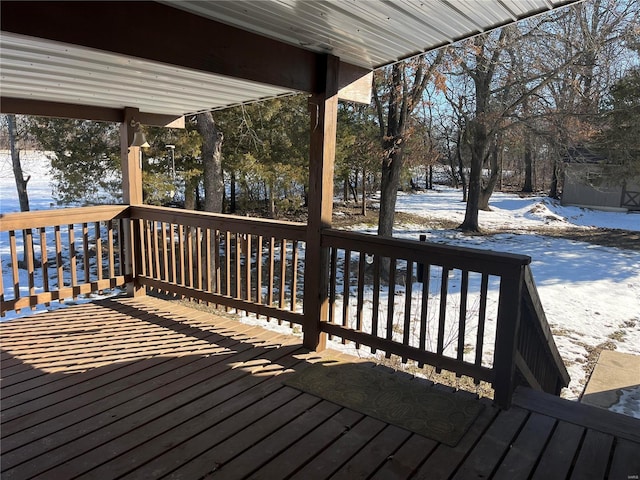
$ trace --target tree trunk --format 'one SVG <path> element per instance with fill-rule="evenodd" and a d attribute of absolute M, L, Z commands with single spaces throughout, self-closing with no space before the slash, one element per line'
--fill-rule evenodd
<path fill-rule="evenodd" d="M 363 167 L 362 174 L 362 203 L 361 214 L 366 217 L 366 172 L 364 168 Z"/>
<path fill-rule="evenodd" d="M 203 139 L 202 148 L 202 152 L 204 187 L 204 210 L 208 212 L 222 213 L 224 185 L 222 171 L 222 156 L 221 152 L 224 136 L 222 132 L 217 127 L 211 112 L 197 114 L 197 129 Z"/>
<path fill-rule="evenodd" d="M 27 189 L 27 184 L 30 179 L 30 175 L 25 179 L 21 165 L 20 158 L 20 151 L 16 144 L 17 138 L 17 129 L 15 115 L 7 115 L 8 132 L 11 156 L 14 175 L 18 196 L 21 213 L 30 210 Z"/>
<path fill-rule="evenodd" d="M 521 192 L 529 193 L 533 193 L 533 155 L 530 134 L 525 132 L 524 145 L 524 153 L 525 175 L 524 184 Z"/>
<path fill-rule="evenodd" d="M 378 235 L 391 237 L 393 234 L 393 227 L 397 194 L 400 182 L 400 173 L 402 165 L 402 152 L 401 148 L 396 148 L 388 159 L 383 160 L 382 171 L 380 206 L 378 231 Z"/>
<path fill-rule="evenodd" d="M 498 160 L 500 148 L 499 141 L 497 146 L 495 146 L 491 155 L 491 174 L 486 186 L 481 189 L 478 207 L 481 210 L 486 211 L 490 211 L 489 202 L 490 198 L 501 175 L 501 171 Z"/>
<path fill-rule="evenodd" d="M 231 172 L 230 187 L 229 213 L 235 213 L 236 211 L 236 177 L 235 172 Z"/>
<path fill-rule="evenodd" d="M 460 182 L 463 192 L 463 196 L 462 201 L 467 203 L 468 197 L 468 185 L 467 178 L 465 173 L 461 151 L 460 142 L 460 138 L 459 138 L 456 149 L 456 153 L 458 165 L 458 174 Z"/>
<path fill-rule="evenodd" d="M 552 167 L 552 175 L 550 189 L 549 193 L 549 197 L 558 199 L 559 195 L 559 190 L 558 186 L 559 182 L 559 177 L 558 172 L 559 168 L 558 165 L 559 161 L 556 159 L 554 159 Z"/>

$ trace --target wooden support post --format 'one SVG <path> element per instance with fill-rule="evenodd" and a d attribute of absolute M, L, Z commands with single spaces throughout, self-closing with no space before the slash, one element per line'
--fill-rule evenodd
<path fill-rule="evenodd" d="M 138 109 L 127 107 L 124 111 L 124 119 L 120 129 L 123 202 L 129 205 L 142 205 L 142 161 L 140 147 L 130 147 L 135 128 L 131 124 L 137 122 Z M 127 285 L 127 293 L 132 296 L 142 296 L 146 295 L 146 289 L 137 283 L 137 276 L 140 270 L 141 253 L 136 250 L 140 247 L 139 229 L 130 227 L 130 223 L 125 223 L 123 230 L 123 236 L 122 243 L 125 247 L 124 261 L 126 274 L 134 273 L 134 282 Z"/>
<path fill-rule="evenodd" d="M 501 279 L 494 358 L 493 368 L 495 373 L 495 379 L 493 383 L 494 391 L 494 402 L 499 406 L 506 409 L 510 407 L 512 395 L 515 388 L 515 380 L 517 337 L 520 323 L 522 294 L 524 281 L 524 267 L 520 267 L 514 274 L 505 274 Z"/>
<path fill-rule="evenodd" d="M 333 201 L 333 183 L 337 122 L 339 60 L 336 56 L 326 55 L 319 71 L 318 84 L 320 85 L 319 92 L 312 95 L 308 101 L 311 123 L 307 234 L 305 260 L 304 313 L 304 346 L 310 349 L 319 351 L 326 348 L 326 334 L 321 331 L 321 323 L 328 320 L 329 250 L 322 247 L 322 230 L 331 226 Z"/>

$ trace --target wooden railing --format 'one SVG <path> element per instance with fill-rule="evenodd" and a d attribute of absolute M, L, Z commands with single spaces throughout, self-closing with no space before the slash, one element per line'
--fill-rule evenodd
<path fill-rule="evenodd" d="M 136 241 L 137 261 L 134 268 L 136 279 L 141 285 L 169 293 L 212 303 L 237 310 L 250 312 L 280 321 L 302 324 L 302 275 L 304 263 L 304 244 L 306 229 L 304 224 L 147 206 L 130 207 L 129 215 L 133 222 Z"/>
<path fill-rule="evenodd" d="M 530 257 L 325 229 L 321 232 L 322 258 L 329 259 L 327 292 L 318 291 L 319 299 L 328 298 L 327 318 L 320 318 L 310 310 L 304 315 L 304 258 L 321 252 L 306 252 L 307 227 L 303 224 L 146 206 L 105 206 L 5 215 L 0 217 L 0 232 L 7 238 L 2 257 L 3 268 L 10 268 L 13 288 L 0 284 L 1 313 L 127 284 L 135 291 L 143 287 L 273 319 L 321 331 L 342 342 L 353 342 L 356 347 L 429 365 L 493 384 L 497 404 L 508 407 L 513 390 L 519 382 L 556 395 L 569 379 L 550 332 L 531 273 Z"/>
<path fill-rule="evenodd" d="M 1 268 L 11 270 L 12 285 L 5 285 L 0 275 L 0 312 L 3 316 L 7 311 L 21 309 L 68 298 L 76 298 L 81 295 L 122 286 L 132 279 L 130 272 L 125 272 L 123 259 L 125 248 L 123 241 L 124 218 L 127 211 L 127 206 L 99 206 L 91 207 L 4 214 L 0 216 L 0 232 L 2 236 L 3 264 Z"/>
<path fill-rule="evenodd" d="M 387 356 L 396 355 L 404 361 L 413 360 L 420 365 L 427 364 L 493 384 L 496 403 L 509 406 L 511 394 L 517 382 L 525 381 L 530 386 L 557 394 L 561 386 L 568 384 L 568 377 L 544 319 L 529 269 L 530 257 L 373 236 L 335 230 L 324 230 L 322 246 L 330 249 L 329 318 L 320 328 L 333 337 L 354 343 L 356 348 L 368 347 L 373 354 L 380 350 Z"/>

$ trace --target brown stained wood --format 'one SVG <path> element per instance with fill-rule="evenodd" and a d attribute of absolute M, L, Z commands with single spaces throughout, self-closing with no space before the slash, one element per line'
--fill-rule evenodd
<path fill-rule="evenodd" d="M 280 244 L 280 273 L 279 296 L 279 300 L 278 307 L 282 309 L 286 308 L 285 301 L 286 280 L 287 262 L 287 240 L 283 238 Z M 279 320 L 279 325 L 282 322 Z"/>
<path fill-rule="evenodd" d="M 379 314 L 380 296 L 380 257 L 376 255 L 373 258 L 373 283 L 372 328 L 372 333 L 371 333 L 373 337 L 378 337 Z M 374 355 L 376 352 L 376 348 L 372 348 L 371 350 Z"/>
<path fill-rule="evenodd" d="M 393 340 L 393 331 L 394 309 L 395 287 L 396 277 L 397 259 L 390 257 L 389 260 L 389 269 L 388 290 L 387 311 L 386 334 L 386 340 L 391 341 Z M 385 356 L 390 359 L 390 352 L 386 350 Z"/>
<path fill-rule="evenodd" d="M 185 230 L 186 241 L 185 249 L 186 247 L 186 258 L 187 262 L 186 269 L 185 273 L 187 278 L 187 285 L 194 288 L 194 247 L 193 243 L 194 227 L 187 226 Z"/>
<path fill-rule="evenodd" d="M 263 295 L 262 291 L 263 279 L 263 236 L 259 235 L 257 239 L 256 252 L 256 302 L 259 304 L 263 304 Z"/>
<path fill-rule="evenodd" d="M 221 463 L 219 454 L 215 455 L 216 460 L 222 464 L 218 473 L 228 480 L 245 478 L 255 470 L 256 466 L 266 463 L 273 457 L 284 451 L 306 434 L 325 422 L 341 408 L 336 404 L 325 401 L 321 401 L 294 418 L 277 430 L 237 456 L 227 463 Z M 238 450 L 245 446 L 241 445 Z"/>
<path fill-rule="evenodd" d="M 269 241 L 269 246 L 268 269 L 268 277 L 267 300 L 267 306 L 273 306 L 273 288 L 275 268 L 275 238 L 271 237 Z"/>
<path fill-rule="evenodd" d="M 177 255 L 176 246 L 176 242 L 177 228 L 174 224 L 170 223 L 168 225 L 169 230 L 168 235 L 169 246 L 168 249 L 170 257 L 171 270 L 169 279 L 172 283 L 179 284 L 179 280 L 177 276 L 177 267 L 179 264 L 179 254 Z"/>
<path fill-rule="evenodd" d="M 107 231 L 108 251 L 107 255 L 108 261 L 108 272 L 109 278 L 115 277 L 115 253 L 114 249 L 115 245 L 113 227 L 113 222 L 108 220 L 107 225 Z"/>
<path fill-rule="evenodd" d="M 263 235 L 267 237 L 286 238 L 290 240 L 305 241 L 306 224 L 296 222 L 288 222 L 268 219 L 250 218 L 226 214 L 218 214 L 207 212 L 186 210 L 146 205 L 130 206 L 127 212 L 132 219 L 143 219 L 168 222 L 185 226 L 217 229 L 221 231 L 237 232 L 241 234 Z"/>
<path fill-rule="evenodd" d="M 292 250 L 292 263 L 291 286 L 291 304 L 290 309 L 295 312 L 297 309 L 297 301 L 298 279 L 299 248 L 299 241 L 293 241 Z"/>
<path fill-rule="evenodd" d="M 403 326 L 403 345 L 409 345 L 410 343 L 411 326 L 412 318 L 412 310 L 411 306 L 413 295 L 413 262 L 407 260 L 406 266 L 405 287 L 404 323 Z M 406 364 L 407 358 L 403 358 L 402 362 Z"/>
<path fill-rule="evenodd" d="M 360 450 L 380 432 L 383 430 L 386 424 L 370 417 L 366 417 L 358 423 L 327 448 L 314 457 L 312 461 L 308 463 L 291 477 L 291 480 L 305 480 L 313 478 L 329 478 L 334 473 L 338 471 L 341 466 Z"/>
<path fill-rule="evenodd" d="M 169 281 L 169 261 L 170 263 L 169 247 L 167 241 L 167 226 L 163 221 L 160 224 L 161 233 L 161 237 L 160 241 L 162 245 L 162 263 L 161 278 L 166 281 Z"/>
<path fill-rule="evenodd" d="M 469 282 L 469 272 L 463 269 L 461 280 L 461 293 L 459 311 L 458 334 L 457 357 L 459 361 L 464 359 L 466 326 L 467 308 L 467 302 Z"/>
<path fill-rule="evenodd" d="M 62 256 L 62 250 L 63 252 L 62 244 L 60 226 L 56 225 L 54 228 L 54 236 L 56 256 L 57 282 L 57 289 L 59 290 L 64 287 L 64 277 L 63 266 L 64 264 Z"/>
<path fill-rule="evenodd" d="M 579 448 L 585 430 L 583 427 L 569 423 L 560 421 L 544 451 L 531 479 L 534 480 L 548 480 L 552 478 L 566 478 L 572 466 L 576 453 Z"/>
<path fill-rule="evenodd" d="M 183 225 L 179 224 L 177 227 L 178 241 L 178 270 L 180 278 L 179 285 L 187 285 L 185 277 L 186 266 L 185 261 L 185 243 L 184 239 L 185 233 L 185 229 Z"/>
<path fill-rule="evenodd" d="M 28 228 L 36 228 L 67 224 L 71 223 L 76 224 L 88 222 L 105 221 L 117 218 L 123 218 L 127 216 L 129 207 L 125 205 L 105 205 L 101 206 L 70 208 L 13 213 L 4 213 L 0 219 L 0 231 L 20 230 Z"/>
<path fill-rule="evenodd" d="M 410 478 L 412 474 L 420 465 L 433 451 L 438 446 L 438 442 L 421 436 L 414 433 L 393 455 L 388 455 L 383 465 L 371 476 L 371 480 L 402 480 Z"/>
<path fill-rule="evenodd" d="M 226 231 L 225 234 L 225 272 L 226 288 L 223 294 L 229 297 L 233 296 L 232 295 L 231 286 L 231 263 L 232 255 L 231 240 L 232 236 L 230 231 Z M 228 307 L 225 306 L 226 311 L 228 311 Z"/>
<path fill-rule="evenodd" d="M 365 258 L 366 254 L 362 251 L 359 256 L 358 266 L 357 293 L 356 327 L 356 330 L 362 330 L 363 322 L 364 296 L 365 271 L 366 265 Z M 359 348 L 359 344 L 356 344 L 356 348 Z"/>
<path fill-rule="evenodd" d="M 35 279 L 34 277 L 35 271 L 33 235 L 31 229 L 26 229 L 24 232 L 24 237 L 25 243 L 24 247 L 28 280 L 29 295 L 33 295 L 35 292 Z"/>
<path fill-rule="evenodd" d="M 254 480 L 271 480 L 277 478 L 285 478 L 318 455 L 327 447 L 337 440 L 363 418 L 363 415 L 348 409 L 341 409 L 338 413 L 328 419 L 319 426 L 264 465 L 248 477 Z"/>
<path fill-rule="evenodd" d="M 443 266 L 441 274 L 440 297 L 439 318 L 437 338 L 437 349 L 436 353 L 440 356 L 443 355 L 444 349 L 444 338 L 446 326 L 447 299 L 448 295 L 448 286 L 450 269 Z M 440 373 L 440 369 L 436 369 L 436 373 Z"/>
<path fill-rule="evenodd" d="M 568 422 L 573 423 L 629 440 L 636 443 L 640 443 L 640 419 L 621 415 L 599 408 L 585 404 L 567 400 L 545 393 L 522 387 L 518 387 L 514 393 L 514 405 Z"/>
<path fill-rule="evenodd" d="M 225 478 L 357 478 L 359 473 L 369 478 L 478 478 L 499 478 L 505 472 L 516 478 L 564 478 L 566 473 L 601 473 L 602 462 L 610 479 L 637 468 L 639 442 L 621 438 L 636 432 L 636 420 L 604 411 L 605 418 L 620 418 L 605 425 L 612 434 L 591 431 L 582 442 L 584 427 L 573 425 L 580 420 L 598 422 L 590 413 L 571 417 L 571 412 L 586 406 L 534 392 L 536 410 L 555 410 L 559 415 L 572 418 L 571 423 L 515 406 L 503 412 L 484 399 L 485 407 L 455 448 L 446 446 L 283 386 L 280 379 L 314 362 L 359 360 L 342 353 L 312 354 L 300 349 L 299 340 L 226 319 L 212 319 L 210 314 L 150 297 L 107 300 L 0 323 L 3 341 L 2 368 L 2 441 L 4 477 L 25 479 L 39 474 L 45 478 L 149 478 L 176 470 L 194 478 L 211 474 Z M 524 397 L 519 393 L 513 398 L 516 403 Z"/>
<path fill-rule="evenodd" d="M 488 284 L 489 278 L 488 274 L 484 273 L 482 275 L 480 293 L 480 304 L 478 316 L 478 326 L 476 338 L 476 346 L 475 363 L 477 366 L 481 366 L 482 362 L 484 339 L 484 335 L 486 320 L 486 311 L 488 291 Z"/>
<path fill-rule="evenodd" d="M 39 230 L 40 236 L 41 265 L 43 288 L 44 291 L 49 291 L 49 267 L 47 247 L 46 234 L 46 228 L 41 226 Z M 2 281 L 0 278 L 0 293 L 2 293 Z M 45 306 L 49 306 L 48 302 Z"/>
<path fill-rule="evenodd" d="M 90 281 L 90 265 L 89 242 L 89 231 L 87 222 L 82 222 L 82 249 L 83 263 L 84 281 L 85 283 Z"/>
<path fill-rule="evenodd" d="M 428 325 L 429 294 L 430 284 L 430 276 L 431 266 L 428 264 L 418 264 L 418 268 L 421 269 L 422 275 L 421 307 L 420 312 L 419 341 L 418 347 L 422 350 L 426 350 L 426 341 Z M 425 364 L 419 363 L 419 368 L 422 368 Z"/>
<path fill-rule="evenodd" d="M 576 458 L 574 467 L 570 477 L 571 480 L 596 480 L 604 479 L 609 463 L 614 440 L 613 436 L 600 432 L 592 430 L 587 430 L 579 453 Z"/>
<path fill-rule="evenodd" d="M 109 460 L 98 467 L 86 472 L 88 478 L 115 477 L 141 465 L 193 436 L 223 421 L 228 417 L 240 411 L 260 399 L 281 388 L 281 384 L 278 375 L 282 374 L 282 369 L 272 369 L 268 365 L 251 367 L 251 371 L 262 375 L 250 375 L 240 376 L 227 385 L 214 385 L 209 393 L 189 404 L 184 405 L 165 416 L 156 418 L 109 441 L 109 458 L 99 457 L 97 452 L 89 451 L 74 463 L 74 468 L 65 468 L 59 470 L 67 476 L 76 475 L 96 464 Z M 301 361 L 291 357 L 292 349 L 283 349 L 281 353 L 270 352 L 265 355 L 288 367 L 294 366 Z M 154 438 L 153 442 L 145 443 L 146 438 Z M 136 418 L 136 423 L 142 423 Z M 82 464 L 77 468 L 76 463 Z"/>
<path fill-rule="evenodd" d="M 101 226 L 99 221 L 94 223 L 95 232 L 96 254 L 96 261 L 97 277 L 98 281 L 102 280 L 104 276 L 103 271 L 103 258 L 102 237 Z M 148 267 L 151 269 L 151 266 Z"/>
<path fill-rule="evenodd" d="M 14 299 L 20 299 L 20 286 L 19 279 L 18 256 L 17 251 L 15 231 L 11 230 L 13 231 L 9 231 L 10 256 L 11 260 L 11 266 L 13 286 Z M 6 308 L 7 307 L 3 308 L 3 313 Z"/>
<path fill-rule="evenodd" d="M 536 414 L 532 414 L 514 442 L 493 477 L 496 480 L 519 478 L 528 478 L 537 462 L 551 434 L 556 422 L 553 418 Z"/>
<path fill-rule="evenodd" d="M 234 274 L 235 282 L 235 290 L 233 296 L 237 299 L 242 299 L 242 279 L 241 256 L 243 239 L 239 233 L 234 233 L 234 254 L 235 276 Z"/>
<path fill-rule="evenodd" d="M 221 254 L 220 256 L 221 249 L 220 242 L 221 232 L 215 229 L 214 234 L 215 237 L 214 242 L 214 247 L 215 269 L 215 287 L 214 292 L 222 295 L 221 272 L 222 274 L 221 259 Z"/>
<path fill-rule="evenodd" d="M 330 261 L 329 284 L 329 292 L 328 323 L 335 323 L 336 292 L 337 286 L 337 267 L 338 249 L 332 248 L 330 252 Z M 330 341 L 332 338 L 330 335 L 329 337 Z"/>
<path fill-rule="evenodd" d="M 213 291 L 213 278 L 212 274 L 214 271 L 214 267 L 212 264 L 213 257 L 212 256 L 212 243 L 211 230 L 206 228 L 205 233 L 205 237 L 203 240 L 205 244 L 204 272 L 204 280 L 205 290 L 211 292 Z"/>
<path fill-rule="evenodd" d="M 501 411 L 484 435 L 480 439 L 453 478 L 457 480 L 466 480 L 470 478 L 490 478 L 495 469 L 499 466 L 501 459 L 508 451 L 510 446 L 528 417 L 528 411 L 513 407 L 507 411 Z"/>
<path fill-rule="evenodd" d="M 623 439 L 617 439 L 613 456 L 608 474 L 608 478 L 613 479 L 621 478 L 623 479 L 631 477 L 634 475 L 638 476 L 640 471 L 640 456 L 638 452 L 640 451 L 640 445 Z"/>
<path fill-rule="evenodd" d="M 342 327 L 349 327 L 350 286 L 350 277 L 351 255 L 351 250 L 345 250 L 344 252 L 342 296 Z M 342 344 L 346 344 L 346 338 L 341 339 Z"/>
<path fill-rule="evenodd" d="M 392 455 L 401 448 L 406 440 L 411 436 L 411 432 L 401 428 L 389 425 L 345 464 L 341 468 L 332 478 L 339 480 L 350 480 L 354 478 L 367 478 L 377 470 L 383 463 L 385 459 Z"/>
<path fill-rule="evenodd" d="M 179 478 L 199 478 L 214 471 L 232 457 L 237 448 L 248 441 L 255 442 L 267 435 L 287 421 L 319 401 L 312 396 L 303 394 L 293 389 L 284 387 L 269 395 L 261 402 L 254 404 L 231 416 L 214 427 L 203 431 L 156 460 L 131 473 L 132 478 L 148 478 L 151 472 L 155 474 L 165 474 L 174 469 L 172 476 Z"/>
<path fill-rule="evenodd" d="M 246 237 L 245 250 L 245 291 L 246 291 L 244 299 L 251 303 L 253 297 L 251 293 L 252 289 L 252 280 L 251 274 L 253 266 L 252 261 L 252 246 L 251 235 L 247 233 Z"/>
<path fill-rule="evenodd" d="M 152 246 L 153 250 L 153 266 L 154 264 L 153 275 L 157 278 L 161 278 L 160 249 L 158 226 L 158 222 L 151 222 L 150 227 L 150 233 L 153 238 Z"/>
<path fill-rule="evenodd" d="M 195 257 L 195 269 L 196 281 L 195 288 L 202 290 L 203 288 L 203 261 L 206 261 L 203 257 L 202 248 L 203 236 L 201 227 L 197 227 L 194 233 L 195 237 Z"/>

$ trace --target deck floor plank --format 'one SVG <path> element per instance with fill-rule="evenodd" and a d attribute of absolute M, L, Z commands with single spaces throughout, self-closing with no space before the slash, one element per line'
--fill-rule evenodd
<path fill-rule="evenodd" d="M 542 479 L 595 478 L 633 478 L 640 469 L 640 424 L 637 420 L 521 388 L 515 391 L 513 408 L 504 412 L 483 398 L 484 409 L 454 448 L 283 385 L 283 379 L 315 362 L 366 362 L 341 352 L 313 353 L 302 348 L 300 339 L 152 297 L 111 299 L 0 323 L 2 337 L 1 446 L 3 479 L 48 479 L 183 478 L 324 479 L 333 478 L 413 479 L 524 478 Z M 452 391 L 449 387 L 420 380 L 426 387 Z M 459 390 L 455 395 L 473 396 Z"/>

